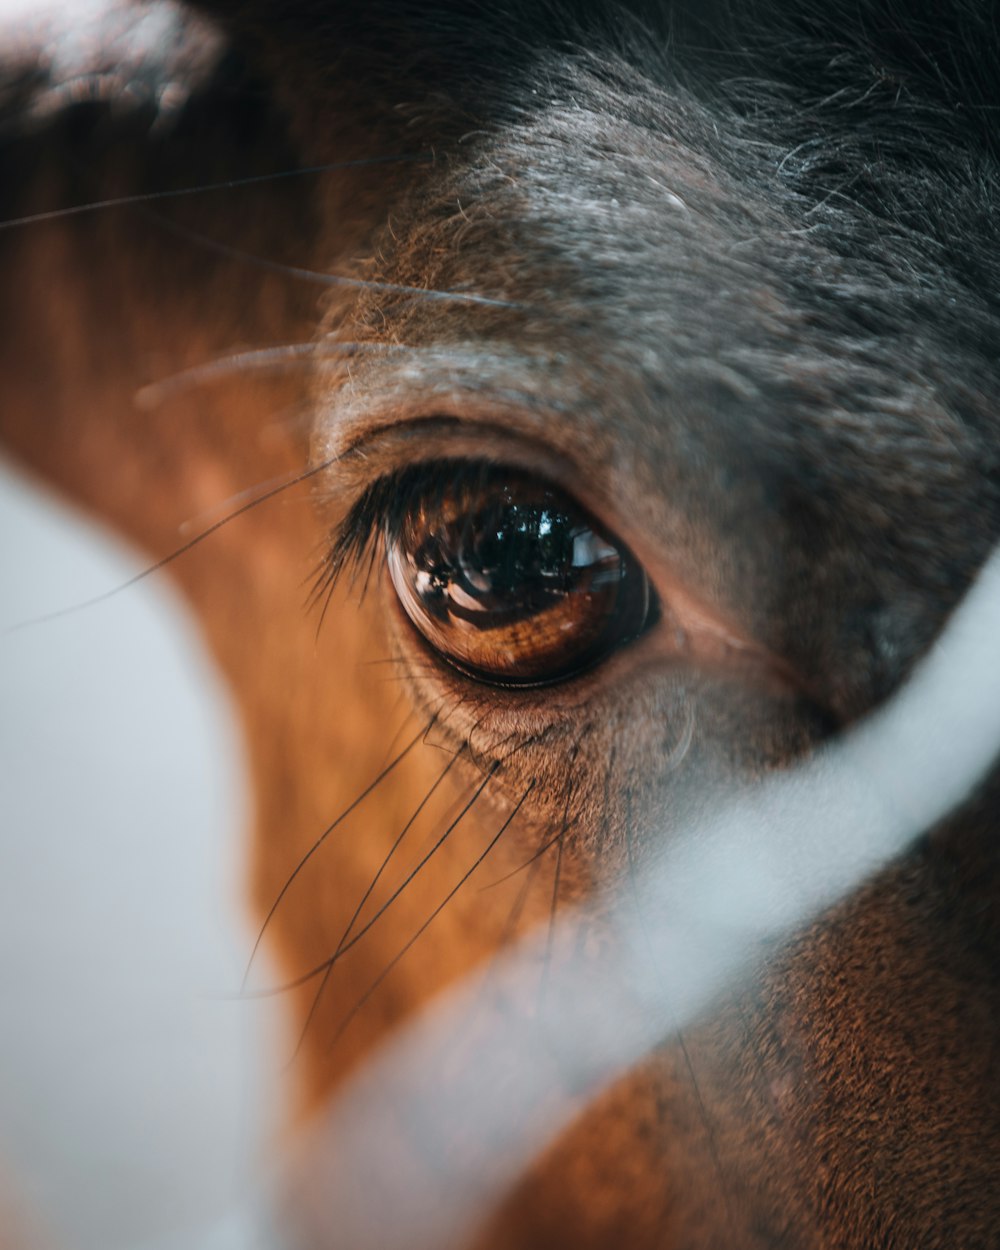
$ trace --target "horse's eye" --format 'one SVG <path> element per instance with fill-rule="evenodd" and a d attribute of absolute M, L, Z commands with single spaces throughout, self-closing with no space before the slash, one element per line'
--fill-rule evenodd
<path fill-rule="evenodd" d="M 645 572 L 622 545 L 602 531 L 595 520 L 558 488 L 520 471 L 476 464 L 454 466 L 452 474 L 412 491 L 387 538 L 388 568 L 401 604 L 418 631 L 444 659 L 474 679 L 502 685 L 538 685 L 567 678 L 591 666 L 642 632 L 653 616 L 653 598 Z"/>

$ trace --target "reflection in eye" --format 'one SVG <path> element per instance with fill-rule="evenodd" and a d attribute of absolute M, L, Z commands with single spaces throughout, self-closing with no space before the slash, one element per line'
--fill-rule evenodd
<path fill-rule="evenodd" d="M 386 528 L 387 561 L 392 581 L 405 612 L 423 637 L 443 658 L 473 678 L 502 685 L 537 685 L 565 679 L 593 665 L 640 633 L 651 620 L 652 598 L 646 575 L 627 551 L 599 529 L 597 522 L 555 486 L 521 471 L 475 463 L 442 462 L 420 478 L 398 481 L 397 512 Z"/>

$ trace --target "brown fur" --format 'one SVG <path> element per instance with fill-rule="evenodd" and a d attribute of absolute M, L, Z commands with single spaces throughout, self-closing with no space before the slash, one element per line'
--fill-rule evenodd
<path fill-rule="evenodd" d="M 210 74 L 194 88 L 209 121 L 178 136 L 148 130 L 149 118 L 76 117 L 84 143 L 53 125 L 8 144 L 5 217 L 134 188 L 187 185 L 304 164 L 442 149 L 437 163 L 387 164 L 46 223 L 1 236 L 5 280 L 3 441 L 17 457 L 162 558 L 176 549 L 178 523 L 257 483 L 322 462 L 380 426 L 425 417 L 457 419 L 557 478 L 628 542 L 656 582 L 759 646 L 738 664 L 698 630 L 682 665 L 646 638 L 579 682 L 538 695 L 482 689 L 418 662 L 381 588 L 357 604 L 341 585 L 318 628 L 302 599 L 331 527 L 371 466 L 336 466 L 238 517 L 169 566 L 195 607 L 243 714 L 256 798 L 254 900 L 264 916 L 315 838 L 436 711 L 422 742 L 294 880 L 267 930 L 291 976 L 328 958 L 394 837 L 457 749 L 463 752 L 391 873 L 398 882 L 493 762 L 504 761 L 495 785 L 387 915 L 336 969 L 304 1036 L 299 1109 L 316 1109 L 391 1027 L 506 941 L 525 873 L 486 893 L 462 889 L 331 1048 L 329 1038 L 531 784 L 531 801 L 481 872 L 485 884 L 515 871 L 564 823 L 565 847 L 540 858 L 515 926 L 522 931 L 548 918 L 557 870 L 561 905 L 626 875 L 710 788 L 766 775 L 860 716 L 899 683 L 934 636 L 997 535 L 989 371 L 985 352 L 954 382 L 955 365 L 933 357 L 936 327 L 905 350 L 882 334 L 899 367 L 887 382 L 870 347 L 795 285 L 792 258 L 818 283 L 840 263 L 765 186 L 740 183 L 725 152 L 698 149 L 699 121 L 680 107 L 660 134 L 632 101 L 633 78 L 580 74 L 572 101 L 554 84 L 551 108 L 508 120 L 495 102 L 485 139 L 455 83 L 415 96 L 413 82 L 438 82 L 440 45 L 393 74 L 340 84 L 366 21 L 300 46 L 309 5 L 259 17 L 250 5 L 234 25 L 290 111 L 241 112 L 248 79 L 221 94 Z M 482 1246 L 834 1248 L 994 1247 L 1000 1226 L 998 1037 L 1000 942 L 993 786 L 964 812 L 799 936 L 703 1019 L 600 1098 L 527 1176 L 483 1233 Z M 243 346 L 308 341 L 319 327 L 372 350 L 274 380 L 241 373 L 170 391 L 137 411 L 140 388 Z M 402 285 L 481 292 L 510 306 L 425 302 L 375 289 L 325 293 L 198 245 L 185 230 L 279 262 Z M 593 257 L 620 177 L 628 229 L 607 273 Z M 865 254 L 842 277 L 877 322 L 882 262 Z M 568 133 L 592 127 L 570 174 L 581 205 L 567 222 L 558 216 Z M 693 707 L 697 729 L 678 767 L 666 767 Z M 655 271 L 645 261 L 669 231 L 679 248 Z M 451 426 L 425 434 L 421 452 L 455 446 Z M 311 1013 L 314 981 L 291 996 L 298 1022 Z M 369 662 L 406 659 L 407 682 Z M 666 208 L 652 167 L 684 203 Z M 730 351 L 734 326 L 751 364 Z"/>

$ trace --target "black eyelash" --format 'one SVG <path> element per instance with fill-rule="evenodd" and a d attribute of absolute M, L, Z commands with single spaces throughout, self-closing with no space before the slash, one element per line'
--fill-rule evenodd
<path fill-rule="evenodd" d="M 326 603 L 343 577 L 350 574 L 354 580 L 365 570 L 362 598 L 383 545 L 399 538 L 414 500 L 421 499 L 432 508 L 452 492 L 481 488 L 496 466 L 484 460 L 447 459 L 422 462 L 384 475 L 369 486 L 332 532 L 328 549 L 316 573 L 310 604 Z"/>

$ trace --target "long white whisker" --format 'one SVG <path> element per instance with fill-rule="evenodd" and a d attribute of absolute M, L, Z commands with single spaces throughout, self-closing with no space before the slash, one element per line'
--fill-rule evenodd
<path fill-rule="evenodd" d="M 167 230 L 204 248 L 262 269 L 283 274 L 325 287 L 345 287 L 418 297 L 423 300 L 464 303 L 490 307 L 519 309 L 527 306 L 518 302 L 466 292 L 442 290 L 328 273 L 288 264 L 247 252 L 156 215 L 155 220 Z"/>
<path fill-rule="evenodd" d="M 401 163 L 433 163 L 433 154 L 429 152 L 335 162 L 207 183 L 181 188 L 140 193 L 103 199 L 57 209 L 38 212 L 0 221 L 0 231 L 74 217 L 103 210 L 147 204 L 223 190 L 237 189 L 280 180 L 369 165 Z"/>
<path fill-rule="evenodd" d="M 144 409 L 155 408 L 177 393 L 246 372 L 285 372 L 296 368 L 313 359 L 356 355 L 367 352 L 412 352 L 420 349 L 398 344 L 364 343 L 327 340 L 286 344 L 234 353 L 184 370 L 138 389 L 134 398 L 137 406 Z"/>

